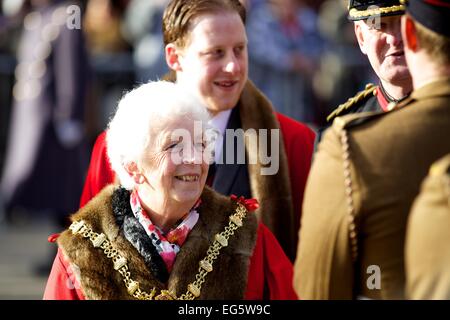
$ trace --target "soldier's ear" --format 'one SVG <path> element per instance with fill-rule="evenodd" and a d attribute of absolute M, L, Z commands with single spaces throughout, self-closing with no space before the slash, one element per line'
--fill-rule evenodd
<path fill-rule="evenodd" d="M 401 26 L 402 35 L 404 46 L 405 48 L 415 52 L 419 49 L 416 27 L 413 20 L 406 14 L 402 17 Z"/>
<path fill-rule="evenodd" d="M 354 30 L 360 49 L 362 52 L 362 53 L 366 55 L 367 53 L 365 46 L 364 29 L 363 31 L 364 26 L 362 25 L 361 21 L 358 21 L 354 22 Z"/>
<path fill-rule="evenodd" d="M 182 70 L 181 64 L 180 61 L 181 57 L 181 53 L 180 49 L 177 48 L 175 44 L 171 43 L 168 43 L 165 48 L 165 52 L 166 62 L 170 69 L 171 69 L 177 72 Z"/>

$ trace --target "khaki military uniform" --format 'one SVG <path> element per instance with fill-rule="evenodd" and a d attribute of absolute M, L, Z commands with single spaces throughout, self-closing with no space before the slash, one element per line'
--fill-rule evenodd
<path fill-rule="evenodd" d="M 409 219 L 406 240 L 406 260 L 407 296 L 412 299 L 450 299 L 450 183 L 450 153 L 431 167 L 429 174 L 422 186 L 420 194 L 414 203 Z"/>
<path fill-rule="evenodd" d="M 365 89 L 359 92 L 354 96 L 350 98 L 344 103 L 340 105 L 327 116 L 327 124 L 319 129 L 315 141 L 315 149 L 316 149 L 323 136 L 324 131 L 329 128 L 335 119 L 346 115 L 367 112 L 374 112 L 389 111 L 396 105 L 395 101 L 390 100 L 383 91 L 382 87 L 370 83 L 366 85 Z M 404 98 L 396 102 L 401 102 L 408 97 L 404 97 Z"/>
<path fill-rule="evenodd" d="M 341 104 L 328 115 L 326 119 L 327 120 L 327 124 L 319 129 L 316 136 L 315 145 L 315 150 L 317 150 L 317 145 L 321 140 L 326 129 L 330 127 L 333 122 L 335 118 L 350 114 L 377 111 L 382 111 L 383 109 L 380 103 L 377 95 L 382 95 L 381 90 L 378 89 L 378 87 L 370 83 L 366 85 L 364 90 L 359 92 L 354 96 L 348 99 L 345 103 Z M 385 99 L 384 97 L 381 99 Z"/>
<path fill-rule="evenodd" d="M 388 113 L 368 113 L 338 117 L 318 147 L 307 184 L 304 201 L 299 244 L 295 266 L 294 286 L 301 299 L 352 299 L 360 296 L 378 299 L 401 299 L 405 298 L 404 247 L 406 223 L 412 202 L 419 192 L 420 186 L 431 164 L 450 151 L 450 77 L 429 84 L 418 90 Z"/>

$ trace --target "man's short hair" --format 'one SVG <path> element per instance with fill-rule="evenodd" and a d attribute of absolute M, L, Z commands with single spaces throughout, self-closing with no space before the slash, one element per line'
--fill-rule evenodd
<path fill-rule="evenodd" d="M 429 55 L 432 60 L 438 64 L 450 65 L 450 37 L 445 36 L 437 33 L 427 28 L 420 23 L 414 20 L 415 24 L 420 47 L 424 49 Z"/>
<path fill-rule="evenodd" d="M 226 11 L 238 13 L 245 25 L 246 18 L 246 10 L 239 0 L 172 0 L 168 5 L 163 14 L 163 30 L 164 44 L 174 43 L 178 47 L 183 48 L 186 44 L 187 37 L 189 33 L 192 22 L 195 18 L 203 14 L 223 12 Z"/>

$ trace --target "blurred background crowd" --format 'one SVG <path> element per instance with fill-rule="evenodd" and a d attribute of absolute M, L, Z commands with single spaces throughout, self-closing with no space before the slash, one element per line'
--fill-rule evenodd
<path fill-rule="evenodd" d="M 58 232 L 66 223 L 66 216 L 77 209 L 92 146 L 98 133 L 104 129 L 122 94 L 138 84 L 162 77 L 168 70 L 165 62 L 161 28 L 162 13 L 169 0 L 91 0 L 77 1 L 55 0 L 0 0 L 0 226 L 0 237 L 2 241 L 17 226 L 44 218 L 52 221 L 52 227 L 43 228 L 44 232 Z M 347 21 L 347 0 L 242 0 L 247 8 L 247 28 L 249 43 L 249 77 L 270 99 L 278 111 L 307 124 L 314 129 L 323 125 L 326 117 L 334 108 L 375 79 L 367 60 L 360 52 L 353 31 L 353 24 Z M 33 266 L 29 271 L 46 278 L 55 252 L 50 252 L 46 260 Z M 0 249 L 15 252 L 19 243 L 3 244 Z M 32 243 L 39 241 L 45 246 L 45 237 L 25 242 L 32 253 Z M 8 255 L 2 252 L 0 265 L 6 266 Z M 0 268 L 0 283 L 5 275 L 5 268 Z M 0 298 L 8 298 L 7 294 L 0 292 Z"/>

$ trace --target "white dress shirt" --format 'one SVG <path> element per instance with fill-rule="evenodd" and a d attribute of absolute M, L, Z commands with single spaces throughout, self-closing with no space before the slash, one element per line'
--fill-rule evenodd
<path fill-rule="evenodd" d="M 225 131 L 231 114 L 232 109 L 222 111 L 215 115 L 208 123 L 216 129 L 220 134 L 216 141 L 215 146 L 214 162 L 217 164 L 221 164 L 223 163 L 223 159 L 221 159 L 222 155 L 222 150 Z"/>

